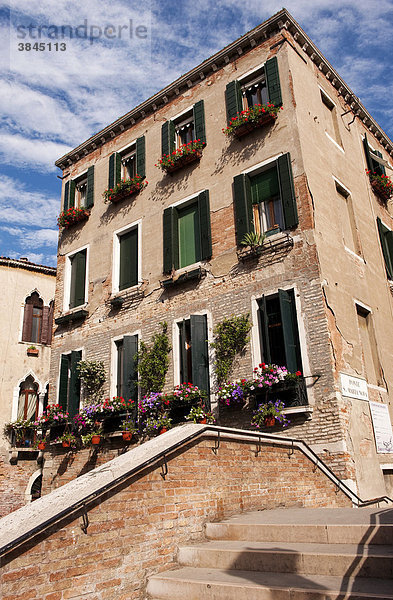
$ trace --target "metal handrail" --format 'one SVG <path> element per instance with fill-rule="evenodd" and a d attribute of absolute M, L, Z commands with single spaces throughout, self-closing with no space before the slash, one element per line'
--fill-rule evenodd
<path fill-rule="evenodd" d="M 367 506 L 381 502 L 393 502 L 392 498 L 385 496 L 367 500 L 363 500 L 342 481 L 333 472 L 315 453 L 304 441 L 293 438 L 282 437 L 277 435 L 236 429 L 213 425 L 203 425 L 199 430 L 185 437 L 179 441 L 158 452 L 152 457 L 107 483 L 94 492 L 57 513 L 51 517 L 0 548 L 0 557 L 6 554 L 64 518 L 80 510 L 84 509 L 95 500 L 128 479 L 140 473 L 152 465 L 162 460 L 166 463 L 168 456 L 183 446 L 208 433 L 210 437 L 216 437 L 216 446 L 211 450 L 218 452 L 221 436 L 226 434 L 227 438 L 234 439 L 251 438 L 250 443 L 257 443 L 259 448 L 263 440 L 269 442 L 290 447 L 292 455 L 295 447 L 309 459 L 334 482 L 337 487 L 341 491 L 359 506 Z M 217 434 L 212 436 L 209 434 Z"/>

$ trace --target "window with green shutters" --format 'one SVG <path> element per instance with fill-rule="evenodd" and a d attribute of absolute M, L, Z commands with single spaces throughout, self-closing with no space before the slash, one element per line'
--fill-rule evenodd
<path fill-rule="evenodd" d="M 171 273 L 173 269 L 179 269 L 203 260 L 209 259 L 212 254 L 209 195 L 208 190 L 204 190 L 194 199 L 186 203 L 165 209 L 163 215 L 163 235 L 164 273 Z"/>
<path fill-rule="evenodd" d="M 141 136 L 136 142 L 120 152 L 114 153 L 109 157 L 108 188 L 111 189 L 122 180 L 129 180 L 138 175 L 143 178 L 145 178 L 146 174 L 145 141 L 145 136 Z"/>
<path fill-rule="evenodd" d="M 235 176 L 233 184 L 237 244 L 240 245 L 246 233 L 252 232 L 269 235 L 279 230 L 291 229 L 298 225 L 298 216 L 291 164 L 290 153 L 281 156 L 275 161 L 265 166 L 260 170 Z"/>
<path fill-rule="evenodd" d="M 264 362 L 287 367 L 289 371 L 294 372 L 298 370 L 302 371 L 301 356 L 296 311 L 294 292 L 293 290 L 278 290 L 278 293 L 270 296 L 263 296 L 258 301 L 258 319 L 261 349 L 261 356 Z"/>
<path fill-rule="evenodd" d="M 115 374 L 116 380 L 116 395 L 120 396 L 126 399 L 130 399 L 137 400 L 137 388 L 136 384 L 137 376 L 137 367 L 135 359 L 135 356 L 138 350 L 138 335 L 127 335 L 115 342 L 116 352 L 116 370 Z"/>
<path fill-rule="evenodd" d="M 87 249 L 84 249 L 68 257 L 70 268 L 70 285 L 69 308 L 74 308 L 84 304 L 86 300 L 86 273 Z"/>
<path fill-rule="evenodd" d="M 391 230 L 383 224 L 379 217 L 377 219 L 377 223 L 381 246 L 383 254 L 385 265 L 386 272 L 389 279 L 393 281 L 393 231 Z"/>
<path fill-rule="evenodd" d="M 82 359 L 82 355 L 81 351 L 72 351 L 70 354 L 61 354 L 60 365 L 60 371 L 58 395 L 58 402 L 65 411 L 69 412 L 71 418 L 78 412 L 80 403 L 80 380 L 78 376 L 77 367 L 78 362 Z"/>
<path fill-rule="evenodd" d="M 168 155 L 181 146 L 195 140 L 200 140 L 202 144 L 206 144 L 204 101 L 200 100 L 188 111 L 184 113 L 178 118 L 171 120 L 165 122 L 162 127 L 162 155 Z"/>
<path fill-rule="evenodd" d="M 229 82 L 226 87 L 226 100 L 227 120 L 228 122 L 240 112 L 248 109 L 258 104 L 266 104 L 270 102 L 276 106 L 282 106 L 282 99 L 277 58 L 274 57 L 265 62 L 264 66 L 245 77 Z"/>
<path fill-rule="evenodd" d="M 94 165 L 88 168 L 87 172 L 82 175 L 67 182 L 66 182 L 64 190 L 64 210 L 71 208 L 91 208 L 94 204 Z"/>
<path fill-rule="evenodd" d="M 382 153 L 371 148 L 368 142 L 367 135 L 365 135 L 363 140 L 363 144 L 366 160 L 368 170 L 379 175 L 385 175 L 386 173 L 385 168 L 383 164 L 377 159 L 383 159 Z"/>
<path fill-rule="evenodd" d="M 209 394 L 210 385 L 209 380 L 208 332 L 207 321 L 206 315 L 191 315 L 189 319 L 186 319 L 178 323 L 179 337 L 180 371 L 180 382 L 191 383 Z"/>
<path fill-rule="evenodd" d="M 119 290 L 123 290 L 134 286 L 138 284 L 138 227 L 134 227 L 128 231 L 118 236 L 119 242 Z"/>

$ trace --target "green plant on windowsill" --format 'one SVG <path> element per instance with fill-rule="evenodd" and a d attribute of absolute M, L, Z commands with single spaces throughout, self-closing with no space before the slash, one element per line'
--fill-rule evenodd
<path fill-rule="evenodd" d="M 122 422 L 120 427 L 122 431 L 127 432 L 134 434 L 138 431 L 135 425 L 135 424 L 134 420 L 130 417 L 126 417 Z"/>
<path fill-rule="evenodd" d="M 95 428 L 93 431 L 81 436 L 81 440 L 84 447 L 86 447 L 92 445 L 96 445 L 100 442 L 103 437 L 102 430 L 102 428 Z M 99 438 L 97 442 L 97 439 L 94 438 Z"/>
<path fill-rule="evenodd" d="M 287 426 L 290 422 L 283 413 L 285 406 L 283 402 L 279 400 L 274 401 L 276 402 L 270 401 L 260 404 L 254 413 L 250 424 L 258 429 L 262 427 L 269 427 L 274 426 L 276 422 L 283 426 Z"/>
<path fill-rule="evenodd" d="M 143 177 L 137 174 L 132 178 L 128 179 L 124 179 L 117 183 L 113 188 L 109 188 L 103 192 L 104 202 L 116 202 L 121 199 L 128 195 L 138 193 L 144 189 L 148 184 L 148 182 L 143 180 Z"/>
<path fill-rule="evenodd" d="M 183 161 L 185 157 L 190 157 L 193 155 L 199 157 L 205 145 L 199 138 L 182 145 L 170 154 L 165 154 L 160 158 L 158 162 L 155 166 L 162 169 L 164 171 L 169 171 L 176 166 L 176 164 Z"/>
<path fill-rule="evenodd" d="M 15 439 L 15 444 L 29 446 L 32 442 L 33 437 L 37 427 L 34 421 L 19 418 L 19 419 L 10 422 L 5 424 L 4 428 L 4 432 L 6 436 L 11 436 L 13 432 Z"/>
<path fill-rule="evenodd" d="M 258 234 L 255 232 L 247 232 L 241 241 L 241 245 L 250 248 L 254 252 L 263 247 L 266 236 L 265 234 Z"/>
<path fill-rule="evenodd" d="M 212 413 L 208 411 L 201 406 L 193 406 L 190 411 L 190 412 L 186 418 L 186 420 L 192 421 L 195 423 L 205 423 L 214 424 L 215 420 Z"/>
<path fill-rule="evenodd" d="M 73 433 L 69 432 L 65 433 L 57 438 L 56 438 L 55 442 L 57 443 L 61 443 L 63 447 L 70 447 L 74 449 L 76 449 L 78 446 L 79 439 Z"/>
<path fill-rule="evenodd" d="M 90 214 L 90 212 L 84 208 L 71 207 L 66 210 L 62 211 L 59 215 L 57 222 L 58 226 L 63 228 L 67 228 L 73 224 L 84 220 L 88 218 Z"/>
<path fill-rule="evenodd" d="M 265 104 L 258 104 L 248 109 L 238 112 L 237 115 L 232 118 L 228 126 L 222 130 L 225 135 L 229 135 L 236 134 L 236 132 L 241 126 L 247 125 L 253 128 L 260 126 L 264 119 L 268 119 L 270 116 L 270 120 L 276 119 L 280 108 L 270 103 Z"/>
<path fill-rule="evenodd" d="M 369 177 L 372 186 L 374 190 L 382 199 L 386 201 L 390 199 L 393 195 L 393 183 L 388 176 L 367 170 L 365 171 Z"/>
<path fill-rule="evenodd" d="M 155 417 L 151 417 L 147 418 L 144 424 L 144 431 L 147 435 L 152 436 L 162 433 L 162 429 L 166 430 L 171 428 L 171 420 L 166 412 L 160 414 Z"/>

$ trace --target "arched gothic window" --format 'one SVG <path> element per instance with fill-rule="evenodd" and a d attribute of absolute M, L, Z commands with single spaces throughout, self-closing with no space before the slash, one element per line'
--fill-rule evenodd
<path fill-rule="evenodd" d="M 43 300 L 39 296 L 38 292 L 33 292 L 25 301 L 23 326 L 22 333 L 22 341 L 49 345 L 51 343 L 53 314 L 53 300 L 48 306 L 44 306 Z"/>
<path fill-rule="evenodd" d="M 30 375 L 20 384 L 19 391 L 19 398 L 17 419 L 34 420 L 38 417 L 38 408 L 39 404 L 38 399 L 38 384 L 34 382 L 34 378 Z"/>

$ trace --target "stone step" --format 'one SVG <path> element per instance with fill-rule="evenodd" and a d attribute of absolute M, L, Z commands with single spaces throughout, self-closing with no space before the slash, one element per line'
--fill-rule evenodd
<path fill-rule="evenodd" d="M 385 579 L 393 577 L 393 546 L 376 545 L 362 546 L 347 544 L 291 543 L 281 541 L 275 543 L 267 542 L 231 541 L 213 541 L 198 545 L 183 546 L 179 548 L 178 559 L 179 565 L 200 568 L 289 573 L 314 575 L 376 577 Z"/>
<path fill-rule="evenodd" d="M 239 600 L 245 599 L 250 600 L 393 600 L 393 587 L 391 581 L 381 579 L 363 578 L 345 578 L 330 576 L 320 576 L 280 573 L 266 573 L 235 570 L 231 571 L 216 569 L 201 569 L 189 567 L 184 567 L 173 571 L 169 571 L 154 576 L 149 579 L 147 590 L 149 597 L 158 600 Z"/>

